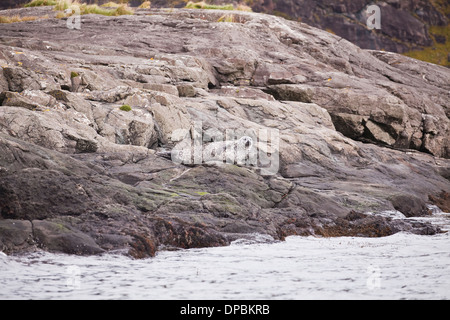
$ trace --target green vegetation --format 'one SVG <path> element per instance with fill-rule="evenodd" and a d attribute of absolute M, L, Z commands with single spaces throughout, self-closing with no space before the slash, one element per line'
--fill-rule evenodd
<path fill-rule="evenodd" d="M 72 71 L 71 74 L 71 78 L 75 78 L 79 76 L 79 74 L 75 72 Z"/>
<path fill-rule="evenodd" d="M 450 67 L 450 63 L 448 60 L 448 55 L 450 52 L 450 28 L 447 26 L 431 26 L 430 29 L 430 34 L 432 35 L 434 42 L 433 46 L 429 47 L 424 47 L 423 50 L 417 50 L 411 51 L 404 53 L 404 55 L 420 60 L 448 67 Z M 436 41 L 437 38 L 441 38 L 441 41 Z"/>
<path fill-rule="evenodd" d="M 133 109 L 128 105 L 122 105 L 120 108 L 120 110 L 127 112 L 131 111 Z"/>
<path fill-rule="evenodd" d="M 32 0 L 32 1 L 24 5 L 24 7 L 51 6 L 55 6 L 54 9 L 58 11 L 63 11 L 71 8 L 75 12 L 80 12 L 81 15 L 90 14 L 98 14 L 108 16 L 131 15 L 135 12 L 125 3 L 129 1 L 120 1 L 120 3 L 114 2 L 109 2 L 101 6 L 101 7 L 95 4 L 91 5 L 81 3 L 76 0 Z M 58 18 L 66 17 L 67 15 L 58 12 L 57 17 Z"/>
<path fill-rule="evenodd" d="M 109 1 L 111 2 L 108 2 L 100 6 L 103 7 L 116 8 L 120 6 L 121 4 L 115 2 Z"/>
<path fill-rule="evenodd" d="M 232 4 L 218 5 L 207 4 L 207 3 L 203 1 L 194 3 L 194 2 L 189 1 L 186 5 L 185 8 L 190 9 L 208 9 L 227 10 L 234 10 L 234 6 Z"/>
<path fill-rule="evenodd" d="M 196 191 L 195 193 L 201 196 L 203 196 L 209 194 L 208 192 Z"/>
<path fill-rule="evenodd" d="M 236 22 L 235 19 L 234 15 L 232 14 L 226 14 L 228 15 L 224 15 L 220 17 L 217 21 L 218 22 Z"/>
<path fill-rule="evenodd" d="M 431 1 L 435 8 L 443 14 L 448 17 L 450 14 L 450 3 L 447 1 L 449 0 L 433 0 Z"/>
<path fill-rule="evenodd" d="M 434 42 L 432 46 L 428 47 L 423 47 L 422 50 L 415 50 L 404 53 L 404 55 L 420 60 L 448 67 L 450 67 L 450 63 L 448 60 L 450 52 L 450 26 L 429 26 L 429 32 Z M 450 13 L 450 2 L 447 0 L 430 0 L 435 9 L 445 16 L 449 17 Z"/>
<path fill-rule="evenodd" d="M 110 16 L 131 15 L 135 12 L 125 4 L 119 4 L 115 3 L 114 9 L 110 9 L 99 6 L 95 4 L 91 5 L 86 4 L 82 4 L 77 1 L 69 0 L 59 0 L 55 6 L 55 10 L 62 11 L 69 9 L 71 9 L 75 12 L 79 12 L 81 15 L 90 14 L 97 14 L 101 15 Z"/>
<path fill-rule="evenodd" d="M 57 4 L 57 1 L 55 0 L 32 0 L 32 1 L 24 5 L 24 7 L 29 7 L 46 6 L 53 6 Z"/>
<path fill-rule="evenodd" d="M 62 11 L 68 9 L 72 6 L 78 5 L 76 6 L 82 5 L 76 1 L 74 2 L 71 0 L 59 0 L 55 6 L 55 10 L 58 10 Z"/>
<path fill-rule="evenodd" d="M 244 4 L 240 4 L 236 7 L 232 4 L 217 5 L 209 4 L 203 1 L 199 2 L 194 2 L 190 1 L 186 4 L 185 8 L 190 9 L 206 9 L 227 10 L 231 10 L 248 11 L 252 11 L 252 9 Z"/>

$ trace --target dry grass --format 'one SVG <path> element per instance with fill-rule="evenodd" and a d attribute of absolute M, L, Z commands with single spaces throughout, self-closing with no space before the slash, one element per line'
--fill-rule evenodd
<path fill-rule="evenodd" d="M 105 7 L 101 7 L 95 4 L 91 5 L 86 4 L 82 4 L 77 1 L 69 0 L 60 0 L 55 7 L 55 10 L 64 11 L 71 8 L 73 12 L 78 12 L 82 15 L 91 14 L 96 14 L 108 16 L 133 15 L 134 11 L 126 4 L 121 4 L 115 3 L 111 5 L 112 2 L 104 5 L 113 6 L 114 9 L 110 9 Z M 57 17 L 65 17 L 68 15 L 57 14 Z"/>
<path fill-rule="evenodd" d="M 143 9 L 150 9 L 151 7 L 151 3 L 150 1 L 146 1 L 142 3 L 138 8 Z"/>
<path fill-rule="evenodd" d="M 232 4 L 215 5 L 206 3 L 205 1 L 198 2 L 194 2 L 190 1 L 186 4 L 185 8 L 190 9 L 206 9 L 227 10 L 232 10 L 243 11 L 252 12 L 252 8 L 244 4 L 240 4 L 236 6 Z"/>
<path fill-rule="evenodd" d="M 226 14 L 222 16 L 216 21 L 219 22 L 237 23 L 244 23 L 246 22 L 245 17 L 243 17 L 239 15 L 230 14 Z"/>
<path fill-rule="evenodd" d="M 199 2 L 194 2 L 190 1 L 186 4 L 185 8 L 190 9 L 207 9 L 226 10 L 235 10 L 235 9 L 233 4 L 215 5 L 209 4 L 203 1 Z"/>
<path fill-rule="evenodd" d="M 24 5 L 24 7 L 29 7 L 46 6 L 53 6 L 57 4 L 57 1 L 55 0 L 32 0 L 32 1 Z"/>
<path fill-rule="evenodd" d="M 216 21 L 219 22 L 229 22 L 234 23 L 235 21 L 236 23 L 235 18 L 233 14 L 227 14 L 222 16 Z"/>
<path fill-rule="evenodd" d="M 253 11 L 251 7 L 244 4 L 239 4 L 236 8 L 235 10 L 248 12 L 252 12 Z"/>
<path fill-rule="evenodd" d="M 106 3 L 100 6 L 103 7 L 116 8 L 120 6 L 121 4 L 115 2 L 109 1 L 111 2 Z"/>
<path fill-rule="evenodd" d="M 39 16 L 41 17 L 35 16 L 29 16 L 21 17 L 17 15 L 13 16 L 0 16 L 0 23 L 11 23 L 24 22 L 33 21 L 41 19 L 48 19 L 49 17 L 48 15 L 44 16 Z"/>

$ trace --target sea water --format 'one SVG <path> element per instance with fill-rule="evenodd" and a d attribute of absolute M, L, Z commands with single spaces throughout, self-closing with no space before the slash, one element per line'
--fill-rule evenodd
<path fill-rule="evenodd" d="M 170 251 L 160 251 L 154 258 L 135 260 L 122 255 L 114 254 L 86 257 L 41 252 L 19 256 L 7 256 L 0 253 L 0 299 L 224 299 L 271 299 L 450 299 L 450 238 L 448 232 L 426 237 L 403 232 L 383 238 L 367 238 L 349 237 L 327 238 L 290 236 L 283 242 L 270 241 L 267 237 L 261 236 L 252 241 L 244 240 L 233 242 L 230 246 L 224 247 Z M 436 212 L 432 217 L 420 219 L 440 225 L 444 230 L 449 230 L 450 214 Z"/>

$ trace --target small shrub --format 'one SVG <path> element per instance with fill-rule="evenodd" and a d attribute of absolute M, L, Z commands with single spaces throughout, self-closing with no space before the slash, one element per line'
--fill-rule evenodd
<path fill-rule="evenodd" d="M 73 72 L 72 70 L 71 74 L 71 78 L 75 78 L 79 76 L 80 75 L 76 72 Z"/>
<path fill-rule="evenodd" d="M 123 111 L 128 112 L 132 110 L 132 108 L 128 105 L 122 105 L 119 109 Z"/>
<path fill-rule="evenodd" d="M 150 1 L 146 1 L 142 3 L 138 8 L 145 9 L 150 9 L 151 7 L 151 3 Z"/>

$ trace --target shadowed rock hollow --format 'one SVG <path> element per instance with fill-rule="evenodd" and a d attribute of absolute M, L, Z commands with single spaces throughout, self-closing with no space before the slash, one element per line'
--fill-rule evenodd
<path fill-rule="evenodd" d="M 185 248 L 226 245 L 233 240 L 259 233 L 282 239 L 288 235 L 357 236 L 386 236 L 402 230 L 429 235 L 440 231 L 435 227 L 409 219 L 395 219 L 366 213 L 397 209 L 408 217 L 429 215 L 426 204 L 431 201 L 439 205 L 450 190 L 449 106 L 450 70 L 392 53 L 362 50 L 346 40 L 304 24 L 256 13 L 191 10 L 137 10 L 133 16 L 108 17 L 96 15 L 82 16 L 81 30 L 68 30 L 65 19 L 54 19 L 51 8 L 34 8 L 34 15 L 49 14 L 50 18 L 31 22 L 0 25 L 0 249 L 9 253 L 41 248 L 45 250 L 78 254 L 93 254 L 120 249 L 137 258 L 152 256 L 158 249 L 170 247 Z M 279 135 L 277 171 L 270 175 L 254 166 L 230 164 L 177 164 L 168 159 L 169 152 L 184 138 L 201 136 L 206 144 L 213 142 L 210 137 L 230 131 L 259 132 L 277 128 Z M 226 13 L 233 22 L 218 22 Z M 124 104 L 132 108 L 128 112 L 120 109 Z M 256 143 L 255 148 L 264 149 L 263 143 Z M 274 150 L 266 150 L 269 160 Z"/>

